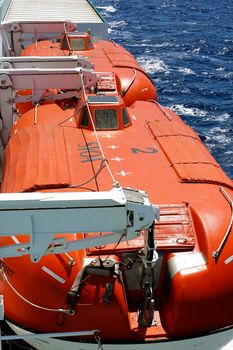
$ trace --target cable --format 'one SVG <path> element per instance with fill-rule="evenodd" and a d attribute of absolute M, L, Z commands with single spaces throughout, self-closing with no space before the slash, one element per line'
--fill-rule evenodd
<path fill-rule="evenodd" d="M 62 308 L 57 309 L 49 308 L 45 307 L 35 304 L 27 299 L 18 292 L 9 281 L 6 275 L 3 270 L 1 270 L 2 276 L 4 280 L 14 292 L 17 296 L 21 298 L 23 301 L 36 308 L 46 311 L 55 312 L 59 312 L 67 314 L 72 315 L 71 310 L 65 309 L 60 309 Z"/>
<path fill-rule="evenodd" d="M 113 174 L 108 164 L 108 162 L 106 158 L 100 142 L 99 139 L 95 126 L 90 109 L 87 99 L 85 88 L 83 80 L 83 74 L 81 71 L 80 74 L 82 86 L 84 96 L 87 107 L 88 112 L 91 122 L 94 132 L 99 148 L 103 159 L 103 161 L 113 181 L 114 187 L 119 187 L 119 182 L 115 179 Z"/>
<path fill-rule="evenodd" d="M 112 250 L 104 260 L 103 262 L 106 262 L 110 255 L 111 256 L 113 254 L 117 247 L 120 243 L 123 237 L 127 234 L 124 233 L 126 232 L 122 233 L 118 241 Z"/>
<path fill-rule="evenodd" d="M 78 111 L 77 110 L 76 108 L 75 111 L 68 117 L 62 121 L 57 124 L 60 126 L 64 123 L 70 119 L 74 116 L 75 116 L 75 113 L 76 115 Z"/>
<path fill-rule="evenodd" d="M 136 78 L 136 71 L 134 67 L 133 69 L 134 75 L 131 81 L 126 89 L 124 89 L 122 97 L 123 96 L 125 96 L 133 84 Z"/>
<path fill-rule="evenodd" d="M 107 163 L 105 162 L 109 162 L 105 159 L 104 158 L 101 162 L 100 166 L 97 172 L 90 178 L 82 183 L 68 186 L 68 188 L 76 188 L 81 187 L 86 184 L 93 180 L 93 179 L 97 178 L 97 177 L 100 173 L 105 167 Z"/>
<path fill-rule="evenodd" d="M 66 24 L 64 21 L 64 35 L 65 35 L 69 50 L 69 55 L 72 55 L 73 53 L 73 51 L 70 45 L 70 43 L 68 39 L 68 33 L 66 28 Z"/>

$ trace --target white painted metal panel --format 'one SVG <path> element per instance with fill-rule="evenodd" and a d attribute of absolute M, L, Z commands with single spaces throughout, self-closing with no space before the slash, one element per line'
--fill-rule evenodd
<path fill-rule="evenodd" d="M 4 21 L 8 22 L 35 21 L 55 21 L 68 20 L 74 23 L 103 23 L 103 21 L 96 11 L 94 9 L 87 0 L 12 0 L 10 5 L 4 17 Z"/>
<path fill-rule="evenodd" d="M 125 343 L 121 344 L 103 344 L 103 349 L 107 350 L 174 350 L 233 350 L 233 328 L 227 329 L 214 333 L 192 338 L 176 340 L 166 341 L 160 341 L 140 343 L 133 343 L 129 344 Z M 37 349 L 42 350 L 65 350 L 97 350 L 97 345 L 94 343 L 82 343 L 66 340 L 57 339 L 51 338 L 39 339 L 36 333 L 36 337 L 33 339 L 25 339 L 26 341 Z M 21 328 L 16 326 L 11 323 L 7 322 L 16 334 L 21 334 L 22 338 L 27 335 L 32 335 L 32 333 L 24 330 Z"/>
<path fill-rule="evenodd" d="M 0 235 L 4 235 L 8 236 L 27 233 L 31 235 L 31 241 L 27 243 L 8 245 L 0 248 L 0 258 L 4 257 L 21 256 L 30 253 L 32 262 L 38 262 L 43 255 L 52 254 L 58 254 L 116 242 L 118 242 L 120 235 L 128 240 L 134 239 L 138 232 L 150 227 L 157 216 L 158 210 L 151 205 L 145 193 L 128 189 L 124 190 L 120 187 L 115 187 L 111 191 L 99 192 L 76 192 L 54 193 L 42 193 L 38 192 L 28 193 L 4 193 L 0 195 Z M 67 233 L 94 232 L 108 232 L 108 234 L 95 236 L 67 242 L 65 238 L 54 238 L 55 233 Z"/>

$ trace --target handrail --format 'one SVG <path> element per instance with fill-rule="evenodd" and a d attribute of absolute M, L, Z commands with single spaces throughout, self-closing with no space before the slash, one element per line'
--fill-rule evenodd
<path fill-rule="evenodd" d="M 230 205 L 231 209 L 231 217 L 230 222 L 228 226 L 227 230 L 221 242 L 216 250 L 212 252 L 212 257 L 216 260 L 218 259 L 227 240 L 231 231 L 233 224 L 233 201 L 227 193 L 223 188 L 224 187 L 220 187 L 220 191 L 223 195 Z"/>
<path fill-rule="evenodd" d="M 172 121 L 173 119 L 172 117 L 165 109 L 161 104 L 158 103 L 160 102 L 153 100 L 148 100 L 151 102 L 155 103 L 159 109 L 169 121 Z"/>

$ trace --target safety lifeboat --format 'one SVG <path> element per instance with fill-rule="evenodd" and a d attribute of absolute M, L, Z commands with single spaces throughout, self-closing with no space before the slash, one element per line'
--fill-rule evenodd
<path fill-rule="evenodd" d="M 35 44 L 30 45 L 23 50 L 21 54 L 23 56 L 59 56 L 80 55 L 89 58 L 94 65 L 97 72 L 111 72 L 115 74 L 118 85 L 118 91 L 122 97 L 126 105 L 129 106 L 137 100 L 156 100 L 157 98 L 156 90 L 150 78 L 131 54 L 126 49 L 112 41 L 104 40 L 93 42 L 89 33 L 85 32 L 74 31 L 72 32 L 65 32 L 56 43 L 46 40 L 39 41 Z M 108 84 L 108 90 L 111 90 L 112 81 L 110 78 L 106 83 L 106 87 Z"/>
<path fill-rule="evenodd" d="M 5 319 L 13 330 L 24 337 L 37 349 L 94 349 L 94 342 L 108 350 L 114 350 L 122 346 L 139 349 L 143 346 L 155 349 L 218 349 L 233 338 L 233 253 L 233 184 L 200 140 L 199 136 L 172 111 L 158 103 L 155 88 L 148 76 L 129 52 L 114 42 L 103 40 L 92 42 L 90 33 L 74 31 L 66 32 L 57 41 L 41 40 L 25 48 L 20 57 L 8 57 L 0 70 L 0 102 L 2 127 L 1 138 L 4 150 L 0 203 L 0 272 L 0 316 L 5 312 Z M 16 26 L 15 33 L 20 34 Z"/>
<path fill-rule="evenodd" d="M 51 217 L 40 216 L 29 215 L 28 230 L 33 227 L 38 234 L 43 223 L 43 235 L 38 238 L 29 235 L 17 226 L 13 234 L 1 238 L 1 246 L 5 255 L 1 262 L 1 293 L 4 297 L 6 318 L 16 332 L 55 333 L 64 334 L 86 331 L 80 339 L 89 343 L 95 338 L 106 344 L 117 343 L 146 345 L 159 348 L 177 346 L 176 340 L 182 341 L 179 346 L 189 350 L 187 339 L 194 339 L 190 344 L 200 344 L 203 334 L 207 335 L 208 342 L 215 347 L 219 334 L 213 333 L 233 326 L 233 286 L 232 251 L 233 239 L 232 230 L 233 184 L 207 150 L 196 133 L 181 120 L 179 116 L 153 99 L 149 101 L 138 98 L 129 106 L 115 80 L 114 89 L 105 86 L 106 76 L 114 80 L 119 71 L 104 72 L 105 59 L 98 65 L 94 57 L 103 47 L 107 51 L 110 46 L 120 50 L 115 44 L 101 42 L 96 47 L 96 52 L 91 46 L 84 51 L 92 53 L 90 59 L 101 70 L 95 83 L 87 88 L 81 70 L 81 86 L 75 96 L 68 98 L 67 90 L 58 89 L 49 103 L 40 103 L 23 113 L 12 126 L 5 151 L 1 191 L 5 194 L 20 193 L 28 200 L 41 196 L 40 205 L 44 204 L 51 196 L 83 194 L 89 195 L 100 194 L 112 188 L 123 188 L 129 201 L 135 206 L 142 203 L 142 192 L 133 189 L 138 189 L 146 192 L 150 201 L 155 207 L 155 214 L 151 225 L 137 230 L 135 236 L 127 238 L 127 232 L 136 219 L 133 213 L 129 210 L 126 229 L 110 242 L 107 230 L 71 231 L 66 231 L 70 218 L 69 213 L 60 215 L 51 211 Z M 110 223 L 114 228 L 117 223 L 102 203 L 98 226 Z M 98 220 L 91 205 L 83 215 L 84 227 Z M 53 348 L 53 341 L 37 339 L 30 340 L 31 344 L 41 349 Z M 47 241 L 46 233 L 56 221 L 63 227 L 59 234 Z M 73 341 L 63 340 L 55 344 L 58 348 L 74 348 L 80 338 L 75 337 Z M 27 216 L 28 211 L 34 209 L 20 203 L 16 214 L 8 219 L 17 223 L 17 218 L 23 210 Z M 43 256 L 30 255 L 36 242 L 46 248 Z M 51 43 L 38 42 L 37 48 L 43 56 Z M 24 55 L 35 54 L 34 46 L 25 50 Z M 60 51 L 59 43 L 54 48 L 56 56 Z M 3 207 L 4 214 L 11 209 Z M 131 67 L 136 64 L 132 58 Z M 138 221 L 143 221 L 143 213 Z"/>

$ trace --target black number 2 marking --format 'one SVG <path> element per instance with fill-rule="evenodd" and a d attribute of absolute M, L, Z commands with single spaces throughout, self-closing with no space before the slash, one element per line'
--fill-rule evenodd
<path fill-rule="evenodd" d="M 131 152 L 134 154 L 141 153 L 153 154 L 159 151 L 156 151 L 158 150 L 152 147 L 145 147 L 145 149 L 133 148 L 131 148 Z"/>

